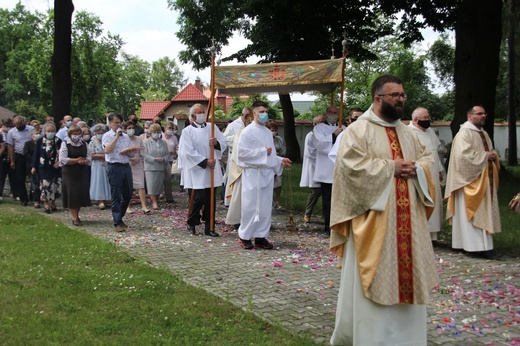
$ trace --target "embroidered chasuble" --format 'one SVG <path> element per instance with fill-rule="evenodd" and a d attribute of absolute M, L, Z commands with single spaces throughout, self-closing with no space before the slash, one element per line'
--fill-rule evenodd
<path fill-rule="evenodd" d="M 501 232 L 501 223 L 497 198 L 500 164 L 498 157 L 495 161 L 488 161 L 488 151 L 493 150 L 492 142 L 486 132 L 477 128 L 469 122 L 465 122 L 453 140 L 445 194 L 445 198 L 448 202 L 446 218 L 452 223 L 454 217 L 461 217 L 461 215 L 455 215 L 455 192 L 462 191 L 466 209 L 465 217 L 473 226 L 486 231 L 490 234 Z"/>
<path fill-rule="evenodd" d="M 434 163 L 430 153 L 420 142 L 412 131 L 399 121 L 389 124 L 382 121 L 370 109 L 347 128 L 340 141 L 335 164 L 331 212 L 331 232 L 330 249 L 339 256 L 343 257 L 346 241 L 353 236 L 359 275 L 365 297 L 381 305 L 410 304 L 428 304 L 431 289 L 438 283 L 438 276 L 427 220 L 433 209 L 435 197 L 435 188 L 430 173 Z M 416 161 L 418 176 L 407 180 L 394 177 L 394 159 L 400 159 Z M 422 178 L 423 186 L 419 182 L 419 174 Z"/>

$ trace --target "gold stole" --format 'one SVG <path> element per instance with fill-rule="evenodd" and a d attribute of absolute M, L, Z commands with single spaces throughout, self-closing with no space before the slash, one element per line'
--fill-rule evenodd
<path fill-rule="evenodd" d="M 407 180 L 395 177 L 396 205 L 396 209 L 397 235 L 396 233 L 397 245 L 399 301 L 401 303 L 413 304 L 414 300 L 413 283 L 412 235 L 412 231 L 411 208 L 408 184 Z M 392 156 L 393 160 L 400 159 L 404 159 L 397 134 L 396 129 L 388 126 L 386 130 L 392 152 Z"/>
<path fill-rule="evenodd" d="M 493 198 L 493 171 L 492 162 L 488 161 L 487 163 L 489 178 L 489 185 L 490 189 L 491 201 Z M 480 131 L 478 132 L 480 136 L 484 146 L 486 152 L 490 152 L 489 147 L 487 141 L 482 131 Z"/>

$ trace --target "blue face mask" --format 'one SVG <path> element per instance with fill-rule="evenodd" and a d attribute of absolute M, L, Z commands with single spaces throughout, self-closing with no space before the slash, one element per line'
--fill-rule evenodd
<path fill-rule="evenodd" d="M 260 113 L 258 119 L 259 122 L 263 124 L 267 122 L 268 118 L 268 113 L 266 112 L 262 113 Z"/>

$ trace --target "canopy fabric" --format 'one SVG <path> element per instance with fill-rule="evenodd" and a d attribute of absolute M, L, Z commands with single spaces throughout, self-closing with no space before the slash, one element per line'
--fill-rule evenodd
<path fill-rule="evenodd" d="M 342 82 L 342 66 L 343 58 L 337 59 L 276 63 L 264 64 L 219 66 L 215 66 L 215 87 L 220 93 L 231 94 L 241 94 L 264 93 L 276 92 L 281 93 L 313 91 L 331 92 L 338 84 Z"/>

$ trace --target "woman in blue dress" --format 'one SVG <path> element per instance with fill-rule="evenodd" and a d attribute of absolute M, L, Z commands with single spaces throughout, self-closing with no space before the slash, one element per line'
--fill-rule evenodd
<path fill-rule="evenodd" d="M 102 135 L 108 130 L 105 124 L 97 124 L 92 127 L 91 132 L 92 136 L 89 145 L 92 158 L 90 188 L 90 199 L 98 202 L 98 207 L 101 211 L 105 209 L 105 201 L 111 201 L 111 192 L 106 169 L 107 164 L 105 160 L 105 153 L 101 143 Z"/>

